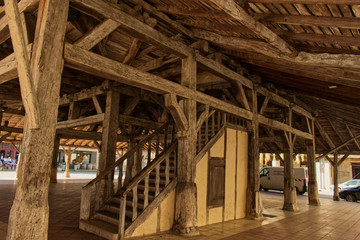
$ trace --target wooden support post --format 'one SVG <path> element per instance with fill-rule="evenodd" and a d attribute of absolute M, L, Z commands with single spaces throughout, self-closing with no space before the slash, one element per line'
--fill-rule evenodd
<path fill-rule="evenodd" d="M 283 210 L 292 211 L 298 211 L 299 209 L 297 203 L 297 195 L 295 184 L 293 165 L 293 151 L 290 146 L 289 152 L 285 153 L 284 154 L 284 199 Z"/>
<path fill-rule="evenodd" d="M 60 139 L 57 135 L 55 138 L 54 144 L 53 155 L 51 166 L 51 170 L 50 181 L 52 183 L 57 183 L 57 163 L 59 152 L 59 147 Z"/>
<path fill-rule="evenodd" d="M 294 162 L 293 157 L 294 151 L 293 153 L 294 148 L 295 138 L 294 134 L 285 132 L 285 135 L 289 145 L 288 152 L 284 153 L 284 199 L 283 210 L 292 211 L 299 211 L 299 209 L 297 203 L 297 191 L 300 191 L 300 189 L 296 190 L 295 184 L 294 171 Z M 292 110 L 293 109 L 289 108 L 289 114 L 288 121 L 287 121 L 290 126 L 292 125 Z"/>
<path fill-rule="evenodd" d="M 99 168 L 101 173 L 115 161 L 116 153 L 117 131 L 119 125 L 118 122 L 119 113 L 120 93 L 117 89 L 113 89 L 107 93 L 105 112 L 105 117 L 103 123 L 103 127 L 101 147 L 101 152 L 99 162 Z M 99 191 L 100 196 L 98 206 L 102 206 L 105 201 L 113 194 L 113 174 L 108 174 L 107 179 L 103 179 L 100 186 Z M 111 192 L 107 191 L 111 188 Z M 110 183 L 111 187 L 109 185 Z"/>
<path fill-rule="evenodd" d="M 316 174 L 315 155 L 315 127 L 314 125 L 315 119 L 311 120 L 311 132 L 313 135 L 313 141 L 309 142 L 306 147 L 307 152 L 308 172 L 309 177 L 308 186 L 308 201 L 309 205 L 319 206 L 320 204 Z"/>
<path fill-rule="evenodd" d="M 334 201 L 338 201 L 340 200 L 339 196 L 338 179 L 338 168 L 339 164 L 338 159 L 338 154 L 336 151 L 333 156 L 334 156 L 333 161 L 333 172 L 334 184 L 334 188 L 333 199 Z"/>
<path fill-rule="evenodd" d="M 31 58 L 31 71 L 35 92 L 32 92 L 40 104 L 36 105 L 37 111 L 40 115 L 41 123 L 37 129 L 33 129 L 34 125 L 28 124 L 24 127 L 24 136 L 22 146 L 22 162 L 17 183 L 17 187 L 14 202 L 11 209 L 9 220 L 7 235 L 7 239 L 48 239 L 48 234 L 49 212 L 48 197 L 50 178 L 50 173 L 56 129 L 60 91 L 61 76 L 63 67 L 63 48 L 69 4 L 69 0 L 54 0 L 50 1 L 40 0 L 37 22 Z M 25 119 L 29 118 L 28 111 Z"/>
<path fill-rule="evenodd" d="M 247 217 L 254 219 L 261 220 L 263 217 L 263 210 L 260 192 L 260 187 L 259 164 L 259 124 L 257 110 L 257 92 L 255 88 L 252 91 L 252 108 L 254 116 L 253 121 L 248 123 L 249 134 L 248 155 L 248 184 L 247 189 L 246 210 Z"/>
<path fill-rule="evenodd" d="M 199 235 L 199 232 L 197 226 L 197 188 L 195 182 L 195 177 L 196 163 L 194 160 L 196 153 L 196 139 L 197 135 L 196 130 L 196 101 L 186 99 L 188 100 L 184 100 L 184 114 L 187 119 L 188 124 L 188 128 L 182 131 L 178 131 L 177 135 L 178 137 L 178 162 L 177 166 L 178 182 L 176 188 L 175 211 L 175 216 L 173 229 L 181 234 L 188 236 Z M 196 89 L 196 82 L 197 66 L 196 61 L 193 57 L 189 57 L 182 60 L 182 74 L 181 81 L 183 85 L 192 89 Z"/>

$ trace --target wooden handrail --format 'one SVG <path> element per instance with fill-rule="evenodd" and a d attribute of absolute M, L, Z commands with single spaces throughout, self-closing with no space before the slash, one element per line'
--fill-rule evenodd
<path fill-rule="evenodd" d="M 139 173 L 125 186 L 123 188 L 120 194 L 120 195 L 124 196 L 130 191 L 141 181 L 153 170 L 154 170 L 156 166 L 162 162 L 167 156 L 168 155 L 176 148 L 177 144 L 177 140 L 171 144 L 167 149 L 159 154 L 157 158 L 155 159 L 149 164 Z"/>
<path fill-rule="evenodd" d="M 115 167 L 119 165 L 123 162 L 138 150 L 143 147 L 143 145 L 149 141 L 151 139 L 156 136 L 163 130 L 169 126 L 172 120 L 170 120 L 164 124 L 152 134 L 148 136 L 138 143 L 135 147 L 131 149 L 123 155 L 120 159 L 116 161 L 107 168 L 95 178 L 92 180 L 86 185 L 82 189 L 87 188 L 93 185 L 108 174 L 115 169 Z"/>

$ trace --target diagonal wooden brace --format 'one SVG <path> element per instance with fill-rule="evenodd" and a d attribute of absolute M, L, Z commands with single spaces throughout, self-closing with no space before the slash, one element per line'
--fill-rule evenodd
<path fill-rule="evenodd" d="M 7 18 L 14 50 L 18 66 L 18 73 L 21 90 L 21 93 L 26 113 L 29 118 L 29 128 L 34 129 L 39 128 L 40 124 L 40 113 L 38 107 L 39 106 L 36 91 L 34 87 L 30 66 L 30 62 L 25 40 L 24 31 L 21 21 L 20 14 L 16 0 L 5 0 L 5 10 Z"/>
<path fill-rule="evenodd" d="M 178 130 L 183 131 L 188 130 L 189 126 L 188 121 L 184 113 L 177 100 L 177 98 L 175 94 L 170 93 L 164 95 L 165 101 L 165 105 L 169 110 L 173 117 L 178 128 Z"/>

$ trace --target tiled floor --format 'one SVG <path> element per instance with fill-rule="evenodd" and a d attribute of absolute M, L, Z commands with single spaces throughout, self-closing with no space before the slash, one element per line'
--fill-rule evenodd
<path fill-rule="evenodd" d="M 322 206 L 318 207 L 307 206 L 307 196 L 299 196 L 298 201 L 301 211 L 296 213 L 281 211 L 283 197 L 281 193 L 262 193 L 262 194 L 266 217 L 264 221 L 257 221 L 246 219 L 231 221 L 224 224 L 215 224 L 199 228 L 201 235 L 187 239 L 200 240 L 222 239 L 226 240 L 271 239 L 277 240 L 284 239 L 307 239 L 314 240 L 319 239 L 328 240 L 333 239 L 339 240 L 360 239 L 360 203 L 351 203 L 343 201 L 335 202 L 330 199 L 321 199 Z M 60 180 L 59 183 L 51 185 L 49 198 L 50 206 L 50 216 L 49 239 L 52 240 L 62 239 L 71 240 L 78 240 L 82 239 L 91 240 L 103 239 L 78 229 L 79 210 L 80 200 L 80 190 L 85 182 L 67 182 Z M 0 181 L 0 240 L 5 239 L 6 235 L 8 217 L 15 191 L 15 185 L 12 180 Z M 161 234 L 140 239 L 167 239 L 171 240 L 176 239 L 186 239 L 181 237 L 171 234 Z"/>

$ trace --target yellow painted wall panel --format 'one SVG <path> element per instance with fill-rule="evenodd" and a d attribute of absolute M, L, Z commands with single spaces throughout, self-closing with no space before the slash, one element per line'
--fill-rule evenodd
<path fill-rule="evenodd" d="M 222 215 L 223 211 L 223 207 L 216 207 L 218 208 L 213 208 L 209 209 L 209 224 L 211 224 L 218 223 L 223 221 Z"/>
<path fill-rule="evenodd" d="M 237 158 L 237 188 L 236 209 L 236 218 L 244 218 L 246 215 L 246 192 L 247 186 L 248 164 L 248 135 L 246 132 L 242 132 L 238 131 Z"/>
<path fill-rule="evenodd" d="M 224 145 L 225 137 L 224 135 L 220 137 L 220 138 L 214 145 L 210 150 L 210 156 L 213 157 L 224 157 Z"/>
<path fill-rule="evenodd" d="M 195 181 L 197 188 L 197 206 L 198 206 L 197 210 L 198 226 L 202 226 L 206 225 L 207 200 L 207 194 L 208 172 L 208 153 L 204 155 L 204 156 L 198 163 L 196 169 L 196 174 Z"/>
<path fill-rule="evenodd" d="M 161 212 L 160 215 L 160 231 L 167 231 L 171 229 L 174 221 L 175 201 L 175 190 L 173 190 L 165 199 L 160 205 Z"/>
<path fill-rule="evenodd" d="M 225 192 L 224 217 L 224 221 L 234 220 L 235 216 L 235 184 L 236 162 L 236 137 L 237 131 L 232 129 L 226 129 L 226 151 L 225 174 Z"/>
<path fill-rule="evenodd" d="M 132 235 L 132 237 L 138 236 L 142 236 L 156 233 L 157 223 L 158 208 L 156 208 L 146 221 L 137 228 L 136 229 Z"/>

